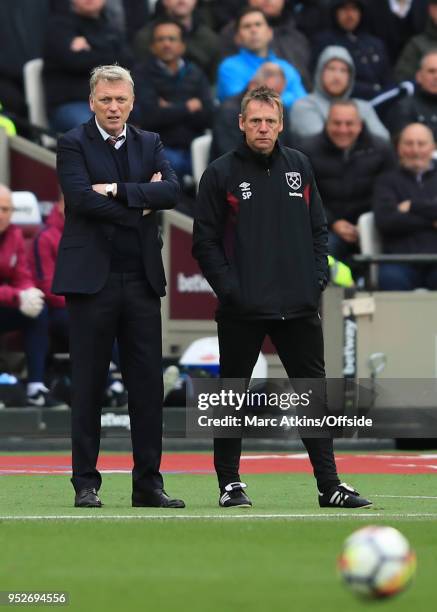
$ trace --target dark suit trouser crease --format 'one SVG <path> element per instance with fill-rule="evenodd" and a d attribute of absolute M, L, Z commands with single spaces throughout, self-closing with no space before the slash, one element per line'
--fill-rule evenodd
<path fill-rule="evenodd" d="M 218 319 L 218 333 L 220 353 L 220 378 L 243 378 L 249 380 L 261 349 L 265 336 L 270 336 L 289 378 L 325 378 L 323 336 L 320 319 L 316 316 L 284 320 L 247 320 L 224 318 Z M 310 458 L 319 491 L 325 491 L 339 484 L 334 455 L 332 438 L 327 437 L 311 438 L 301 438 Z M 214 438 L 214 461 L 220 488 L 231 482 L 239 481 L 239 467 L 241 452 L 241 438 Z"/>
<path fill-rule="evenodd" d="M 72 361 L 72 451 L 73 473 L 72 482 L 76 491 L 86 487 L 100 488 L 101 476 L 96 467 L 100 444 L 100 429 L 101 409 L 114 338 L 118 340 L 120 356 L 120 366 L 124 383 L 128 392 L 128 406 L 130 418 L 134 465 L 132 474 L 134 491 L 147 493 L 154 489 L 162 489 L 163 483 L 159 470 L 162 450 L 162 353 L 160 299 L 150 287 L 146 279 L 136 273 L 111 273 L 107 282 L 102 290 L 93 295 L 73 294 L 66 296 L 70 322 L 70 349 Z"/>

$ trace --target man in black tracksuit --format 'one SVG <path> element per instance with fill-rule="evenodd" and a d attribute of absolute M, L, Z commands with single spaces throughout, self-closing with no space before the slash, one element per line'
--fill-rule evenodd
<path fill-rule="evenodd" d="M 250 378 L 265 336 L 269 335 L 290 378 L 324 378 L 323 338 L 318 306 L 321 291 L 325 288 L 328 279 L 326 219 L 309 161 L 303 154 L 277 144 L 278 135 L 282 128 L 282 102 L 274 91 L 264 86 L 247 93 L 243 100 L 239 126 L 246 136 L 241 146 L 216 160 L 208 167 L 201 179 L 195 214 L 193 241 L 193 254 L 219 299 L 217 315 L 221 378 Z M 303 439 L 312 463 L 320 494 L 320 506 L 362 507 L 370 504 L 352 488 L 339 482 L 336 469 L 332 438 Z M 239 478 L 239 463 L 241 452 L 241 438 L 215 438 L 214 443 L 214 459 L 221 493 L 219 504 L 224 507 L 252 505 Z"/>

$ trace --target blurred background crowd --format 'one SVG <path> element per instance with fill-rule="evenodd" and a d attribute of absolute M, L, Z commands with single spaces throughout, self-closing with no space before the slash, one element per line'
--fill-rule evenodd
<path fill-rule="evenodd" d="M 370 213 L 385 254 L 437 254 L 437 168 L 434 161 L 437 132 L 437 0 L 18 0 L 0 3 L 0 124 L 11 137 L 17 134 L 54 149 L 57 136 L 92 117 L 88 102 L 90 71 L 97 65 L 117 63 L 132 70 L 135 83 L 135 105 L 130 121 L 144 130 L 158 131 L 184 191 L 179 210 L 190 216 L 200 171 L 193 166 L 196 143 L 202 143 L 203 165 L 237 146 L 242 137 L 238 127 L 239 104 L 246 90 L 265 84 L 281 94 L 285 112 L 281 143 L 301 150 L 310 157 L 327 214 L 330 256 L 348 265 L 360 248 L 360 217 Z M 0 333 L 18 328 L 23 330 L 29 372 L 28 397 L 47 404 L 50 400 L 43 373 L 46 345 L 44 338 L 48 323 L 67 335 L 68 324 L 64 301 L 50 293 L 51 274 L 63 225 L 63 203 L 55 207 L 31 249 L 24 249 L 22 235 L 9 221 L 13 207 L 12 196 L 6 186 L 0 186 Z M 437 268 L 436 264 L 385 263 L 379 267 L 378 287 L 383 290 L 437 289 Z M 122 387 L 108 375 L 108 388 L 113 395 L 124 393 Z M 114 363 L 117 368 L 117 352 L 114 346 Z M 357 282 L 360 276 L 351 266 Z"/>

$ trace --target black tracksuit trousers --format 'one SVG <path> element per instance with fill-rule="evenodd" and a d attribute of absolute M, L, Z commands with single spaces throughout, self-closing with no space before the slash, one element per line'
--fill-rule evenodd
<path fill-rule="evenodd" d="M 235 319 L 223 316 L 218 318 L 218 333 L 220 353 L 220 378 L 237 378 L 249 380 L 264 340 L 268 334 L 273 343 L 289 378 L 325 378 L 323 335 L 320 318 L 316 313 L 314 316 L 283 320 L 261 319 Z M 310 459 L 319 491 L 325 492 L 340 483 L 336 469 L 332 437 L 302 438 Z M 214 462 L 220 488 L 223 489 L 228 483 L 240 481 L 239 468 L 241 449 L 241 438 L 214 438 Z"/>

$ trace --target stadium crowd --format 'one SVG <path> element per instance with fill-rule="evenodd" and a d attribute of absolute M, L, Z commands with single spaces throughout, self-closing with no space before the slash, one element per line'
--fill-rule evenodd
<path fill-rule="evenodd" d="M 210 160 L 219 157 L 239 144 L 238 113 L 244 93 L 264 84 L 281 94 L 285 109 L 282 143 L 305 152 L 311 159 L 328 218 L 330 254 L 346 264 L 359 249 L 358 218 L 372 210 L 385 252 L 395 254 L 437 254 L 437 173 L 435 145 L 437 134 L 437 0 L 156 0 L 17 0 L 0 4 L 0 34 L 3 42 L 0 57 L 0 126 L 26 136 L 30 133 L 22 67 L 30 60 L 41 57 L 46 111 L 52 135 L 62 133 L 88 120 L 92 115 L 88 101 L 90 71 L 97 65 L 117 63 L 132 70 L 136 86 L 136 98 L 131 121 L 140 128 L 158 132 L 189 201 L 193 194 L 191 143 L 208 129 L 212 135 Z M 62 204 L 56 206 L 27 256 L 20 230 L 10 224 L 12 201 L 7 186 L 0 186 L 0 334 L 14 328 L 23 330 L 28 369 L 28 396 L 50 405 L 51 399 L 44 383 L 44 361 L 48 349 L 47 336 L 50 323 L 65 330 L 67 324 L 63 299 L 49 291 L 54 259 L 63 225 Z M 407 290 L 422 287 L 437 289 L 435 266 L 399 263 L 380 266 L 380 288 L 384 290 Z"/>

